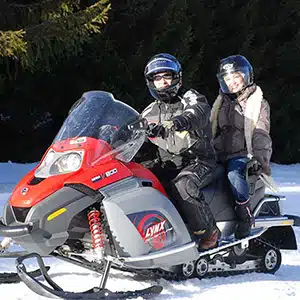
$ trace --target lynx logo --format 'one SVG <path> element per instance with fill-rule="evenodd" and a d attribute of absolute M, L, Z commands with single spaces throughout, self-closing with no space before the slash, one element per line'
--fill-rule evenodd
<path fill-rule="evenodd" d="M 223 66 L 223 69 L 228 71 L 229 70 L 233 68 L 233 64 L 227 64 Z"/>
<path fill-rule="evenodd" d="M 137 212 L 127 215 L 128 217 L 135 226 L 141 237 L 140 243 L 141 241 L 148 245 L 153 249 L 160 249 L 164 247 L 173 243 L 176 239 L 175 232 L 171 224 L 164 214 L 158 211 L 154 210 L 143 211 Z"/>
<path fill-rule="evenodd" d="M 166 220 L 165 220 L 161 222 L 153 225 L 147 228 L 146 232 L 145 237 L 146 240 L 155 236 L 160 233 L 165 231 L 164 224 L 165 226 Z"/>

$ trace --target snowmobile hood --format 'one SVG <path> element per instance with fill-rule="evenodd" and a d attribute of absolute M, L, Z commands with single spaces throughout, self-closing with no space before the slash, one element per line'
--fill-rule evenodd
<path fill-rule="evenodd" d="M 39 165 L 30 172 L 18 183 L 9 200 L 10 205 L 16 207 L 32 207 L 67 184 L 82 184 L 94 190 L 132 175 L 131 170 L 125 166 L 133 158 L 145 140 L 145 131 L 140 122 L 141 117 L 134 109 L 124 103 L 114 99 L 112 94 L 99 91 L 92 91 L 83 94 L 64 122 L 53 142 L 42 158 Z"/>

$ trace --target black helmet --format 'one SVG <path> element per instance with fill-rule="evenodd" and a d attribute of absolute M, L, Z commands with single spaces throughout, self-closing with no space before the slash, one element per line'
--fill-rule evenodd
<path fill-rule="evenodd" d="M 165 53 L 161 53 L 152 57 L 148 62 L 145 68 L 144 73 L 147 85 L 151 94 L 155 99 L 165 101 L 169 101 L 177 95 L 178 91 L 182 84 L 182 73 L 181 66 L 177 59 L 173 56 L 169 54 Z M 170 86 L 160 89 L 156 88 L 153 82 L 153 76 L 156 74 L 163 72 L 170 72 L 174 75 Z"/>
<path fill-rule="evenodd" d="M 241 92 L 247 87 L 253 84 L 253 69 L 251 65 L 247 59 L 243 56 L 239 55 L 232 55 L 221 60 L 220 62 L 219 69 L 217 75 L 220 87 L 223 93 L 229 94 L 231 93 L 229 90 L 227 85 L 224 80 L 225 75 L 237 72 L 239 72 L 243 74 L 244 84 L 243 90 L 238 92 L 240 93 Z"/>

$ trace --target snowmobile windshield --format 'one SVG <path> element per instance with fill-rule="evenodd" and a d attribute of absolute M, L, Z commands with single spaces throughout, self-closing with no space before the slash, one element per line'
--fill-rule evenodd
<path fill-rule="evenodd" d="M 120 101 L 115 99 L 111 93 L 100 91 L 90 91 L 83 94 L 81 98 L 75 103 L 52 144 L 70 139 L 74 140 L 86 137 L 90 137 L 104 141 L 111 146 L 113 153 L 111 152 L 108 154 L 117 154 L 116 158 L 126 162 L 130 161 L 138 151 L 145 139 L 145 131 L 137 126 L 130 126 L 141 119 L 140 114 L 130 106 Z"/>

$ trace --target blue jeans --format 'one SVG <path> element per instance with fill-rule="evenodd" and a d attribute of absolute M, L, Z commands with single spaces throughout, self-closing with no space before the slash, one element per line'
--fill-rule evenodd
<path fill-rule="evenodd" d="M 229 160 L 228 161 L 227 170 L 227 174 L 233 194 L 238 205 L 239 204 L 245 204 L 249 199 L 249 188 L 248 183 L 246 179 L 246 164 L 248 163 L 249 159 L 250 158 L 244 157 L 235 157 Z"/>

